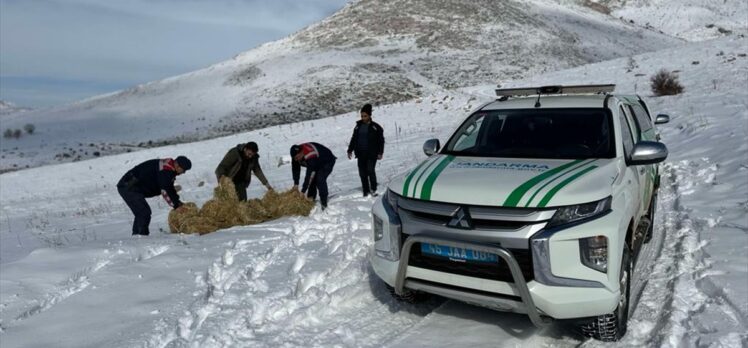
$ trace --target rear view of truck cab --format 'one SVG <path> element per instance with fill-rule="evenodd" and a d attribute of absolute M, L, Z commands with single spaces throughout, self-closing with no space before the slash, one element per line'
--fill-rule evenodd
<path fill-rule="evenodd" d="M 418 294 L 434 294 L 498 310 L 527 314 L 534 325 L 543 326 L 553 319 L 574 319 L 583 333 L 601 340 L 612 341 L 620 339 L 626 331 L 631 273 L 638 250 L 651 235 L 656 193 L 656 164 L 667 158 L 667 147 L 655 140 L 652 120 L 634 115 L 634 98 L 614 95 L 614 85 L 558 86 L 497 90 L 498 99 L 483 106 L 468 116 L 442 147 L 437 139 L 428 140 L 424 145 L 425 160 L 391 182 L 385 194 L 376 201 L 372 209 L 374 244 L 370 260 L 376 274 L 401 298 L 412 298 Z"/>

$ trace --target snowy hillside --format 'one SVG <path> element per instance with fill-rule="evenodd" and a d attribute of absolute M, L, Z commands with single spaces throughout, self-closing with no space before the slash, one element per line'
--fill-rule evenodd
<path fill-rule="evenodd" d="M 7 101 L 1 100 L 0 101 L 0 116 L 8 115 L 9 114 L 13 113 L 30 111 L 31 109 L 30 108 L 22 107 L 18 106 L 13 103 Z"/>
<path fill-rule="evenodd" d="M 692 41 L 697 41 L 717 38 L 732 34 L 748 35 L 748 2 L 741 0 L 717 0 L 713 1 L 703 0 L 598 0 L 602 4 L 606 4 L 611 10 L 611 15 L 647 27 L 655 28 L 662 31 L 666 34 Z M 585 0 L 588 4 L 591 0 Z"/>
<path fill-rule="evenodd" d="M 448 88 L 497 83 L 583 64 L 622 57 L 679 44 L 680 40 L 572 3 L 562 6 L 556 1 L 459 1 L 400 0 L 392 1 L 356 0 L 326 20 L 282 40 L 266 44 L 205 69 L 59 107 L 34 111 L 20 116 L 11 115 L 3 120 L 3 127 L 18 128 L 27 123 L 36 125 L 36 135 L 0 143 L 0 172 L 50 163 L 74 161 L 179 142 L 186 142 L 275 125 L 329 116 L 356 110 L 366 102 L 383 105 L 441 92 Z"/>
<path fill-rule="evenodd" d="M 371 242 L 370 200 L 360 196 L 354 161 L 344 159 L 344 150 L 357 115 L 352 112 L 334 117 L 267 128 L 217 139 L 1 174 L 2 214 L 0 218 L 0 346 L 5 347 L 210 347 L 233 346 L 284 347 L 411 347 L 498 346 L 608 347 L 568 332 L 561 322 L 539 331 L 526 316 L 496 312 L 436 298 L 417 306 L 394 301 L 369 269 L 367 258 Z M 617 83 L 619 92 L 640 92 L 654 112 L 670 113 L 672 122 L 659 128 L 671 154 L 665 164 L 654 238 L 646 247 L 635 272 L 633 310 L 628 334 L 615 346 L 693 347 L 734 347 L 747 345 L 746 327 L 748 320 L 748 142 L 748 93 L 744 87 L 748 74 L 748 39 L 729 37 L 535 76 L 505 84 L 515 86 L 558 83 Z M 182 236 L 156 232 L 166 228 L 167 209 L 160 198 L 151 200 L 154 212 L 151 237 L 130 238 L 131 215 L 112 186 L 129 167 L 151 157 L 185 155 L 193 159 L 194 169 L 178 179 L 184 200 L 202 203 L 210 197 L 215 180 L 212 172 L 226 150 L 238 142 L 258 141 L 262 164 L 272 185 L 281 188 L 291 186 L 290 167 L 283 160 L 291 143 L 314 140 L 327 144 L 340 158 L 330 179 L 333 196 L 327 212 L 316 211 L 309 217 L 287 218 L 253 226 L 232 228 L 203 236 Z M 384 126 L 387 145 L 377 172 L 384 183 L 422 159 L 422 141 L 435 136 L 443 141 L 471 108 L 491 98 L 493 85 L 429 94 L 417 100 L 374 108 L 374 119 Z M 662 68 L 677 70 L 686 92 L 672 97 L 652 97 L 647 89 L 649 75 Z M 265 192 L 255 182 L 248 193 L 255 198 Z"/>

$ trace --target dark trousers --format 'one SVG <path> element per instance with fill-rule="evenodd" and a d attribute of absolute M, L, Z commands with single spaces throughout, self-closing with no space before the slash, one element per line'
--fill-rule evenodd
<path fill-rule="evenodd" d="M 131 191 L 124 186 L 118 186 L 118 191 L 120 195 L 126 203 L 133 213 L 135 217 L 132 230 L 132 235 L 149 235 L 149 226 L 151 218 L 151 210 L 143 193 Z"/>
<path fill-rule="evenodd" d="M 236 192 L 239 198 L 239 201 L 246 201 L 247 199 L 247 188 L 248 184 L 244 182 L 240 182 L 234 181 L 235 189 Z"/>
<path fill-rule="evenodd" d="M 366 195 L 377 190 L 377 182 L 375 170 L 377 158 L 357 158 L 359 175 L 361 180 L 363 193 Z"/>
<path fill-rule="evenodd" d="M 307 192 L 307 197 L 312 199 L 316 199 L 317 191 L 319 191 L 321 205 L 324 207 L 327 207 L 328 199 L 328 193 L 327 178 L 331 173 L 334 166 L 335 162 L 334 160 L 323 167 L 315 173 L 309 185 Z"/>

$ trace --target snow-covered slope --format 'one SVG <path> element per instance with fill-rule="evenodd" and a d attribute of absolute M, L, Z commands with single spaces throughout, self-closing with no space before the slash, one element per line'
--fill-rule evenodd
<path fill-rule="evenodd" d="M 647 27 L 655 28 L 662 31 L 666 34 L 692 41 L 698 41 L 717 38 L 732 34 L 748 35 L 748 2 L 741 0 L 599 0 L 599 3 L 606 4 L 611 7 L 611 15 Z M 591 0 L 583 0 L 589 3 Z"/>
<path fill-rule="evenodd" d="M 13 103 L 7 101 L 1 100 L 0 101 L 0 116 L 8 115 L 9 114 L 13 113 L 30 111 L 31 109 L 30 108 L 22 107 L 18 106 Z"/>
<path fill-rule="evenodd" d="M 629 23 L 572 3 L 561 6 L 557 1 L 463 1 L 395 0 L 391 1 L 357 0 L 327 19 L 280 41 L 266 44 L 205 69 L 60 107 L 35 111 L 3 119 L 3 126 L 17 128 L 29 122 L 36 126 L 36 135 L 2 142 L 0 171 L 50 163 L 72 161 L 166 144 L 191 141 L 279 124 L 324 117 L 356 110 L 364 103 L 383 105 L 441 92 L 446 88 L 495 83 L 592 62 L 622 57 L 678 44 L 680 40 Z"/>
<path fill-rule="evenodd" d="M 344 150 L 357 115 L 353 112 L 329 118 L 272 127 L 208 141 L 152 149 L 91 160 L 0 174 L 0 262 L 0 347 L 54 346 L 59 347 L 208 347 L 231 346 L 287 347 L 396 347 L 513 346 L 594 347 L 611 346 L 580 338 L 559 323 L 538 331 L 525 316 L 494 312 L 452 301 L 434 299 L 415 306 L 395 302 L 368 268 L 367 257 L 371 243 L 370 200 L 360 197 L 355 162 L 344 159 Z M 635 282 L 636 303 L 627 335 L 617 346 L 689 347 L 693 346 L 730 347 L 745 346 L 748 315 L 748 180 L 748 111 L 745 84 L 748 74 L 748 40 L 732 37 L 545 74 L 506 85 L 606 82 L 618 84 L 618 91 L 642 93 L 653 111 L 670 113 L 672 122 L 659 128 L 671 154 L 665 165 L 654 238 L 643 251 Z M 112 186 L 129 167 L 149 158 L 185 154 L 193 159 L 194 169 L 179 178 L 184 199 L 201 203 L 210 198 L 214 179 L 212 171 L 228 148 L 249 140 L 258 141 L 265 171 L 272 185 L 281 188 L 291 186 L 290 169 L 284 158 L 291 143 L 313 140 L 326 144 L 340 157 L 330 179 L 333 196 L 328 212 L 314 211 L 310 217 L 287 218 L 253 226 L 234 228 L 199 237 L 157 233 L 166 227 L 167 207 L 158 199 L 151 200 L 154 212 L 151 237 L 130 238 L 131 215 Z M 444 140 L 470 109 L 491 96 L 493 86 L 487 85 L 428 95 L 414 101 L 374 108 L 374 119 L 384 126 L 387 146 L 377 172 L 384 183 L 422 159 L 421 144 L 432 136 Z M 648 92 L 648 76 L 661 68 L 678 71 L 686 92 L 680 95 L 654 98 Z M 253 183 L 249 195 L 257 197 L 264 191 Z"/>

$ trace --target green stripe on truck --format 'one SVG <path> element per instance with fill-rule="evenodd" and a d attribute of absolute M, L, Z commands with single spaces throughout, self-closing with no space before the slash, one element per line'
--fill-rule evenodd
<path fill-rule="evenodd" d="M 514 207 L 518 204 L 521 199 L 531 188 L 547 178 L 583 161 L 581 160 L 575 160 L 570 162 L 542 173 L 532 178 L 521 185 L 514 190 L 507 198 L 503 204 L 503 206 L 508 207 Z"/>

